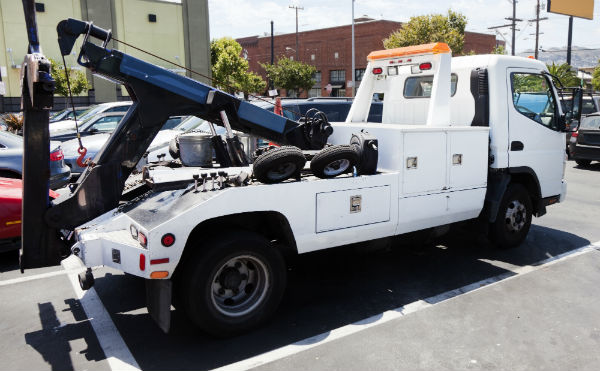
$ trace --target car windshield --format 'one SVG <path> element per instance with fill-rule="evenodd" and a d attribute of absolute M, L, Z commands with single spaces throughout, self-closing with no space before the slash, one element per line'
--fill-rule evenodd
<path fill-rule="evenodd" d="M 64 109 L 62 110 L 57 112 L 53 114 L 50 118 L 51 121 L 53 119 L 59 117 L 65 113 L 68 109 Z"/>
<path fill-rule="evenodd" d="M 98 112 L 102 110 L 103 106 L 99 105 L 98 105 L 90 107 L 88 110 L 87 110 L 79 117 L 79 121 L 82 122 L 85 120 L 86 120 L 98 113 Z"/>
<path fill-rule="evenodd" d="M 583 120 L 582 121 L 580 125 L 579 130 L 595 130 L 600 131 L 600 115 L 594 115 L 592 116 L 588 116 Z"/>
<path fill-rule="evenodd" d="M 191 130 L 199 126 L 200 124 L 204 122 L 204 120 L 199 118 L 195 116 L 189 116 L 187 119 L 183 120 L 180 124 L 173 128 L 173 130 L 176 130 L 184 132 Z"/>

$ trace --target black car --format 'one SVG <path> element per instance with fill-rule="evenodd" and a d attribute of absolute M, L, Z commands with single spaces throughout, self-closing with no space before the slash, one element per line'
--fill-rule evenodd
<path fill-rule="evenodd" d="M 593 161 L 600 161 L 600 112 L 590 114 L 583 118 L 579 127 L 578 131 L 572 133 L 569 145 L 569 151 L 571 156 L 579 166 L 588 166 Z"/>
<path fill-rule="evenodd" d="M 281 103 L 283 111 L 283 115 L 288 118 L 297 121 L 301 116 L 305 115 L 308 110 L 314 108 L 325 113 L 330 122 L 340 122 L 345 121 L 352 104 L 352 98 L 326 98 L 317 97 L 305 99 L 282 99 Z M 379 101 L 372 101 L 367 121 L 379 123 L 382 121 L 382 116 L 383 102 Z M 256 101 L 252 103 L 270 111 L 274 111 L 274 104 L 269 102 L 260 101 Z"/>

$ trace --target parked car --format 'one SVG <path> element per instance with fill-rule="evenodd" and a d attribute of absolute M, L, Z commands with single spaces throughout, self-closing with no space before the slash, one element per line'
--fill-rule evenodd
<path fill-rule="evenodd" d="M 92 116 L 79 124 L 78 123 L 80 136 L 83 137 L 94 134 L 103 133 L 112 133 L 125 114 L 125 112 L 113 112 L 109 113 L 103 113 Z M 50 136 L 51 140 L 55 140 L 63 142 L 77 137 L 77 130 L 73 129 L 62 130 L 51 132 Z"/>
<path fill-rule="evenodd" d="M 0 177 L 0 253 L 20 248 L 21 226 L 22 194 L 22 180 Z M 49 196 L 52 198 L 56 198 L 60 195 L 50 189 Z"/>
<path fill-rule="evenodd" d="M 588 115 L 592 113 L 600 111 L 600 96 L 592 95 L 588 95 L 582 97 L 582 119 Z M 570 139 L 573 132 L 577 131 L 577 127 L 579 126 L 579 121 L 574 120 L 569 124 L 569 128 L 566 134 L 566 145 L 567 153 L 571 159 L 570 149 L 569 151 Z M 563 112 L 569 111 L 571 108 L 571 100 L 567 98 L 568 99 L 561 99 L 561 104 Z"/>
<path fill-rule="evenodd" d="M 182 116 L 174 116 L 165 123 L 148 148 L 148 161 L 156 161 L 159 155 L 166 154 L 165 159 L 171 159 L 168 149 L 168 145 L 171 139 L 177 135 L 194 129 L 205 121 L 193 116 L 182 120 Z M 78 152 L 79 146 L 78 140 L 76 138 L 62 143 L 64 150 L 66 164 L 70 167 L 72 176 L 78 176 L 86 169 L 77 165 L 77 160 L 80 156 Z M 110 137 L 110 133 L 93 134 L 81 139 L 87 151 L 85 158 L 94 158 Z M 173 124 L 179 121 L 178 125 Z"/>
<path fill-rule="evenodd" d="M 298 120 L 301 116 L 306 114 L 308 110 L 314 108 L 325 113 L 330 122 L 340 122 L 345 120 L 352 104 L 352 98 L 337 98 L 315 97 L 306 99 L 282 99 L 281 103 L 283 110 L 283 115 L 288 118 L 294 120 Z M 380 123 L 382 119 L 383 102 L 379 101 L 372 101 L 367 122 L 373 122 Z M 258 100 L 252 103 L 270 111 L 274 111 L 274 102 L 269 102 Z"/>
<path fill-rule="evenodd" d="M 572 133 L 569 145 L 569 151 L 571 156 L 579 166 L 588 166 L 593 161 L 600 161 L 600 112 L 596 112 L 588 115 L 582 119 L 578 131 Z"/>
<path fill-rule="evenodd" d="M 50 118 L 50 122 L 53 122 L 65 120 L 73 120 L 76 114 L 78 120 L 91 107 L 87 106 L 85 107 L 75 107 L 75 111 L 70 107 L 64 109 L 53 114 Z"/>
<path fill-rule="evenodd" d="M 22 175 L 23 147 L 23 138 L 15 134 L 5 131 L 0 131 L 0 177 L 15 178 L 20 179 Z M 70 168 L 65 164 L 63 151 L 59 142 L 53 141 L 50 144 L 50 178 L 49 182 L 50 188 L 55 189 L 65 186 L 70 180 Z"/>
<path fill-rule="evenodd" d="M 128 110 L 132 103 L 131 101 L 125 101 L 121 102 L 116 102 L 104 103 L 93 106 L 80 117 L 78 117 L 78 123 L 83 122 L 89 118 L 98 114 L 102 113 L 121 112 L 125 112 Z M 63 120 L 61 121 L 57 121 L 50 123 L 50 133 L 61 130 L 75 130 L 75 120 Z"/>

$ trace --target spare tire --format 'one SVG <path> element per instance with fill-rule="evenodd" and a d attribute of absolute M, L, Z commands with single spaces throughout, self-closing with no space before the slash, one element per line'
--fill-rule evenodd
<path fill-rule="evenodd" d="M 179 138 L 175 137 L 169 142 L 169 153 L 173 159 L 175 159 L 179 158 L 179 146 L 178 139 Z"/>
<path fill-rule="evenodd" d="M 254 177 L 260 182 L 269 184 L 281 182 L 292 177 L 298 177 L 306 162 L 304 155 L 299 148 L 291 146 L 284 146 L 270 149 L 257 157 L 253 164 L 253 169 Z"/>
<path fill-rule="evenodd" d="M 359 156 L 354 146 L 348 145 L 334 145 L 323 149 L 313 157 L 310 164 L 310 168 L 314 175 L 320 178 L 332 178 L 341 174 L 351 172 L 354 166 L 356 166 L 359 160 Z"/>

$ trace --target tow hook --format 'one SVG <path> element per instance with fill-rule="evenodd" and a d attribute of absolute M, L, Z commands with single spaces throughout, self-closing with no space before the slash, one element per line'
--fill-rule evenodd
<path fill-rule="evenodd" d="M 87 270 L 78 274 L 79 283 L 82 290 L 84 290 L 84 291 L 89 289 L 94 285 L 95 281 L 92 273 L 91 268 L 87 268 Z"/>

